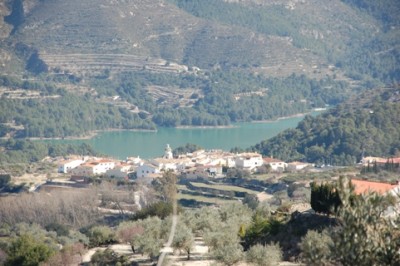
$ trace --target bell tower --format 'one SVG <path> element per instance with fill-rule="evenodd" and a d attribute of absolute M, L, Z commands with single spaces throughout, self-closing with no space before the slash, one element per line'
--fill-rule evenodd
<path fill-rule="evenodd" d="M 169 144 L 167 144 L 165 148 L 165 150 L 163 158 L 168 159 L 172 159 L 173 157 L 172 149 L 171 148 Z"/>

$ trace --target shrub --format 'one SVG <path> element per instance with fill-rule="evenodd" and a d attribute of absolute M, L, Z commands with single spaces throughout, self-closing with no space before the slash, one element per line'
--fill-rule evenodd
<path fill-rule="evenodd" d="M 109 244 L 115 242 L 115 235 L 114 231 L 110 228 L 106 226 L 97 226 L 90 228 L 87 234 L 89 238 L 90 242 L 90 246 L 94 247 L 102 245 Z"/>
<path fill-rule="evenodd" d="M 55 252 L 43 242 L 39 240 L 36 240 L 33 236 L 27 235 L 22 235 L 13 241 L 8 251 L 8 257 L 6 261 L 5 265 L 19 265 L 23 266 L 38 265 L 42 262 L 44 262 Z"/>
<path fill-rule="evenodd" d="M 265 246 L 264 246 L 260 244 L 256 244 L 249 249 L 246 255 L 246 260 L 250 263 L 255 264 L 253 265 L 268 266 L 272 266 L 279 265 L 282 259 L 282 252 L 278 244 L 273 244 Z"/>
<path fill-rule="evenodd" d="M 120 256 L 115 252 L 111 249 L 107 249 L 103 251 L 98 250 L 92 257 L 91 260 L 91 265 L 101 266 L 116 265 L 130 265 L 127 257 L 125 256 Z"/>
<path fill-rule="evenodd" d="M 326 231 L 320 232 L 310 230 L 303 238 L 300 244 L 300 248 L 302 252 L 302 260 L 308 265 L 313 265 L 317 266 L 322 265 L 328 265 L 331 255 L 330 247 L 331 247 L 333 243 L 331 238 Z"/>
<path fill-rule="evenodd" d="M 243 247 L 238 243 L 227 243 L 226 245 L 220 246 L 216 248 L 213 252 L 215 258 L 224 264 L 230 266 L 235 264 L 239 262 L 243 259 Z"/>

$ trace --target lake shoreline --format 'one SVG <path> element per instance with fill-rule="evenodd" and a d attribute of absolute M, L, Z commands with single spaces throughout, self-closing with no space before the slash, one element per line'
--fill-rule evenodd
<path fill-rule="evenodd" d="M 300 113 L 292 115 L 287 116 L 279 117 L 275 119 L 260 120 L 250 121 L 250 123 L 269 123 L 278 122 L 278 121 L 292 118 L 303 117 L 311 113 L 312 112 L 308 112 L 304 113 Z"/>
<path fill-rule="evenodd" d="M 183 146 L 188 143 L 195 144 L 206 149 L 218 149 L 228 151 L 234 147 L 239 147 L 244 149 L 254 145 L 264 140 L 275 136 L 287 128 L 294 128 L 303 117 L 295 117 L 271 123 L 252 123 L 248 122 L 236 123 L 232 126 L 224 129 L 218 128 L 201 129 L 195 128 L 179 129 L 175 127 L 159 127 L 157 133 L 131 132 L 128 130 L 113 129 L 112 132 L 105 132 L 91 139 L 85 140 L 74 140 L 70 139 L 58 140 L 53 140 L 56 142 L 77 145 L 84 143 L 91 145 L 97 152 L 116 158 L 123 160 L 127 157 L 138 156 L 146 159 L 158 157 L 162 156 L 167 143 L 172 148 Z"/>
<path fill-rule="evenodd" d="M 95 130 L 90 132 L 85 135 L 81 136 L 55 137 L 51 138 L 37 137 L 30 137 L 25 139 L 34 140 L 89 140 L 94 138 L 98 135 L 105 132 L 129 131 L 136 132 L 144 132 L 155 133 L 159 130 L 155 129 L 154 130 L 148 129 L 131 129 L 113 128 L 108 129 L 100 130 Z M 249 123 L 271 123 L 276 122 L 287 119 L 294 118 L 302 117 L 312 113 L 310 112 L 321 112 L 327 109 L 322 108 L 321 107 L 320 110 L 315 109 L 309 112 L 301 113 L 285 116 L 279 117 L 275 119 L 249 121 Z M 173 128 L 180 129 L 230 129 L 238 127 L 237 125 L 230 124 L 232 125 L 214 126 L 177 126 Z M 241 121 L 237 123 L 242 123 L 247 121 Z M 1 139 L 6 139 L 5 137 Z"/>
<path fill-rule="evenodd" d="M 47 138 L 43 137 L 32 137 L 26 138 L 24 139 L 33 140 L 82 140 L 88 140 L 92 139 L 98 135 L 99 134 L 106 132 L 116 132 L 120 131 L 120 132 L 124 131 L 137 132 L 148 132 L 155 133 L 157 132 L 156 128 L 155 130 L 145 129 L 125 129 L 115 128 L 111 128 L 109 129 L 99 130 L 95 130 L 88 133 L 88 134 L 82 136 L 78 136 L 58 137 Z"/>
<path fill-rule="evenodd" d="M 238 126 L 230 125 L 226 125 L 222 126 L 178 126 L 173 128 L 180 129 L 225 129 L 234 128 Z"/>

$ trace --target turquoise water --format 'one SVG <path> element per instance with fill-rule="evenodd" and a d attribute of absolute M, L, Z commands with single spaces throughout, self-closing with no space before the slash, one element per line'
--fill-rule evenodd
<path fill-rule="evenodd" d="M 247 148 L 261 141 L 272 137 L 288 128 L 294 128 L 304 117 L 292 117 L 271 122 L 253 123 L 238 123 L 228 128 L 159 128 L 157 132 L 131 131 L 113 131 L 100 133 L 92 139 L 86 140 L 58 140 L 67 143 L 80 143 L 85 142 L 92 145 L 97 151 L 115 158 L 122 159 L 133 156 L 139 156 L 142 158 L 149 158 L 161 156 L 164 152 L 164 148 L 167 143 L 173 148 L 190 143 L 196 144 L 206 149 L 221 149 L 229 151 L 233 147 Z"/>

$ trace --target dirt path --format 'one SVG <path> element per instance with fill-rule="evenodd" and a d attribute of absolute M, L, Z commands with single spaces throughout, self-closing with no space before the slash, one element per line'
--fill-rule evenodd
<path fill-rule="evenodd" d="M 104 250 L 107 248 L 103 248 L 98 247 L 90 249 L 82 256 L 82 263 L 86 263 L 90 262 L 93 255 L 94 255 L 97 250 Z"/>

